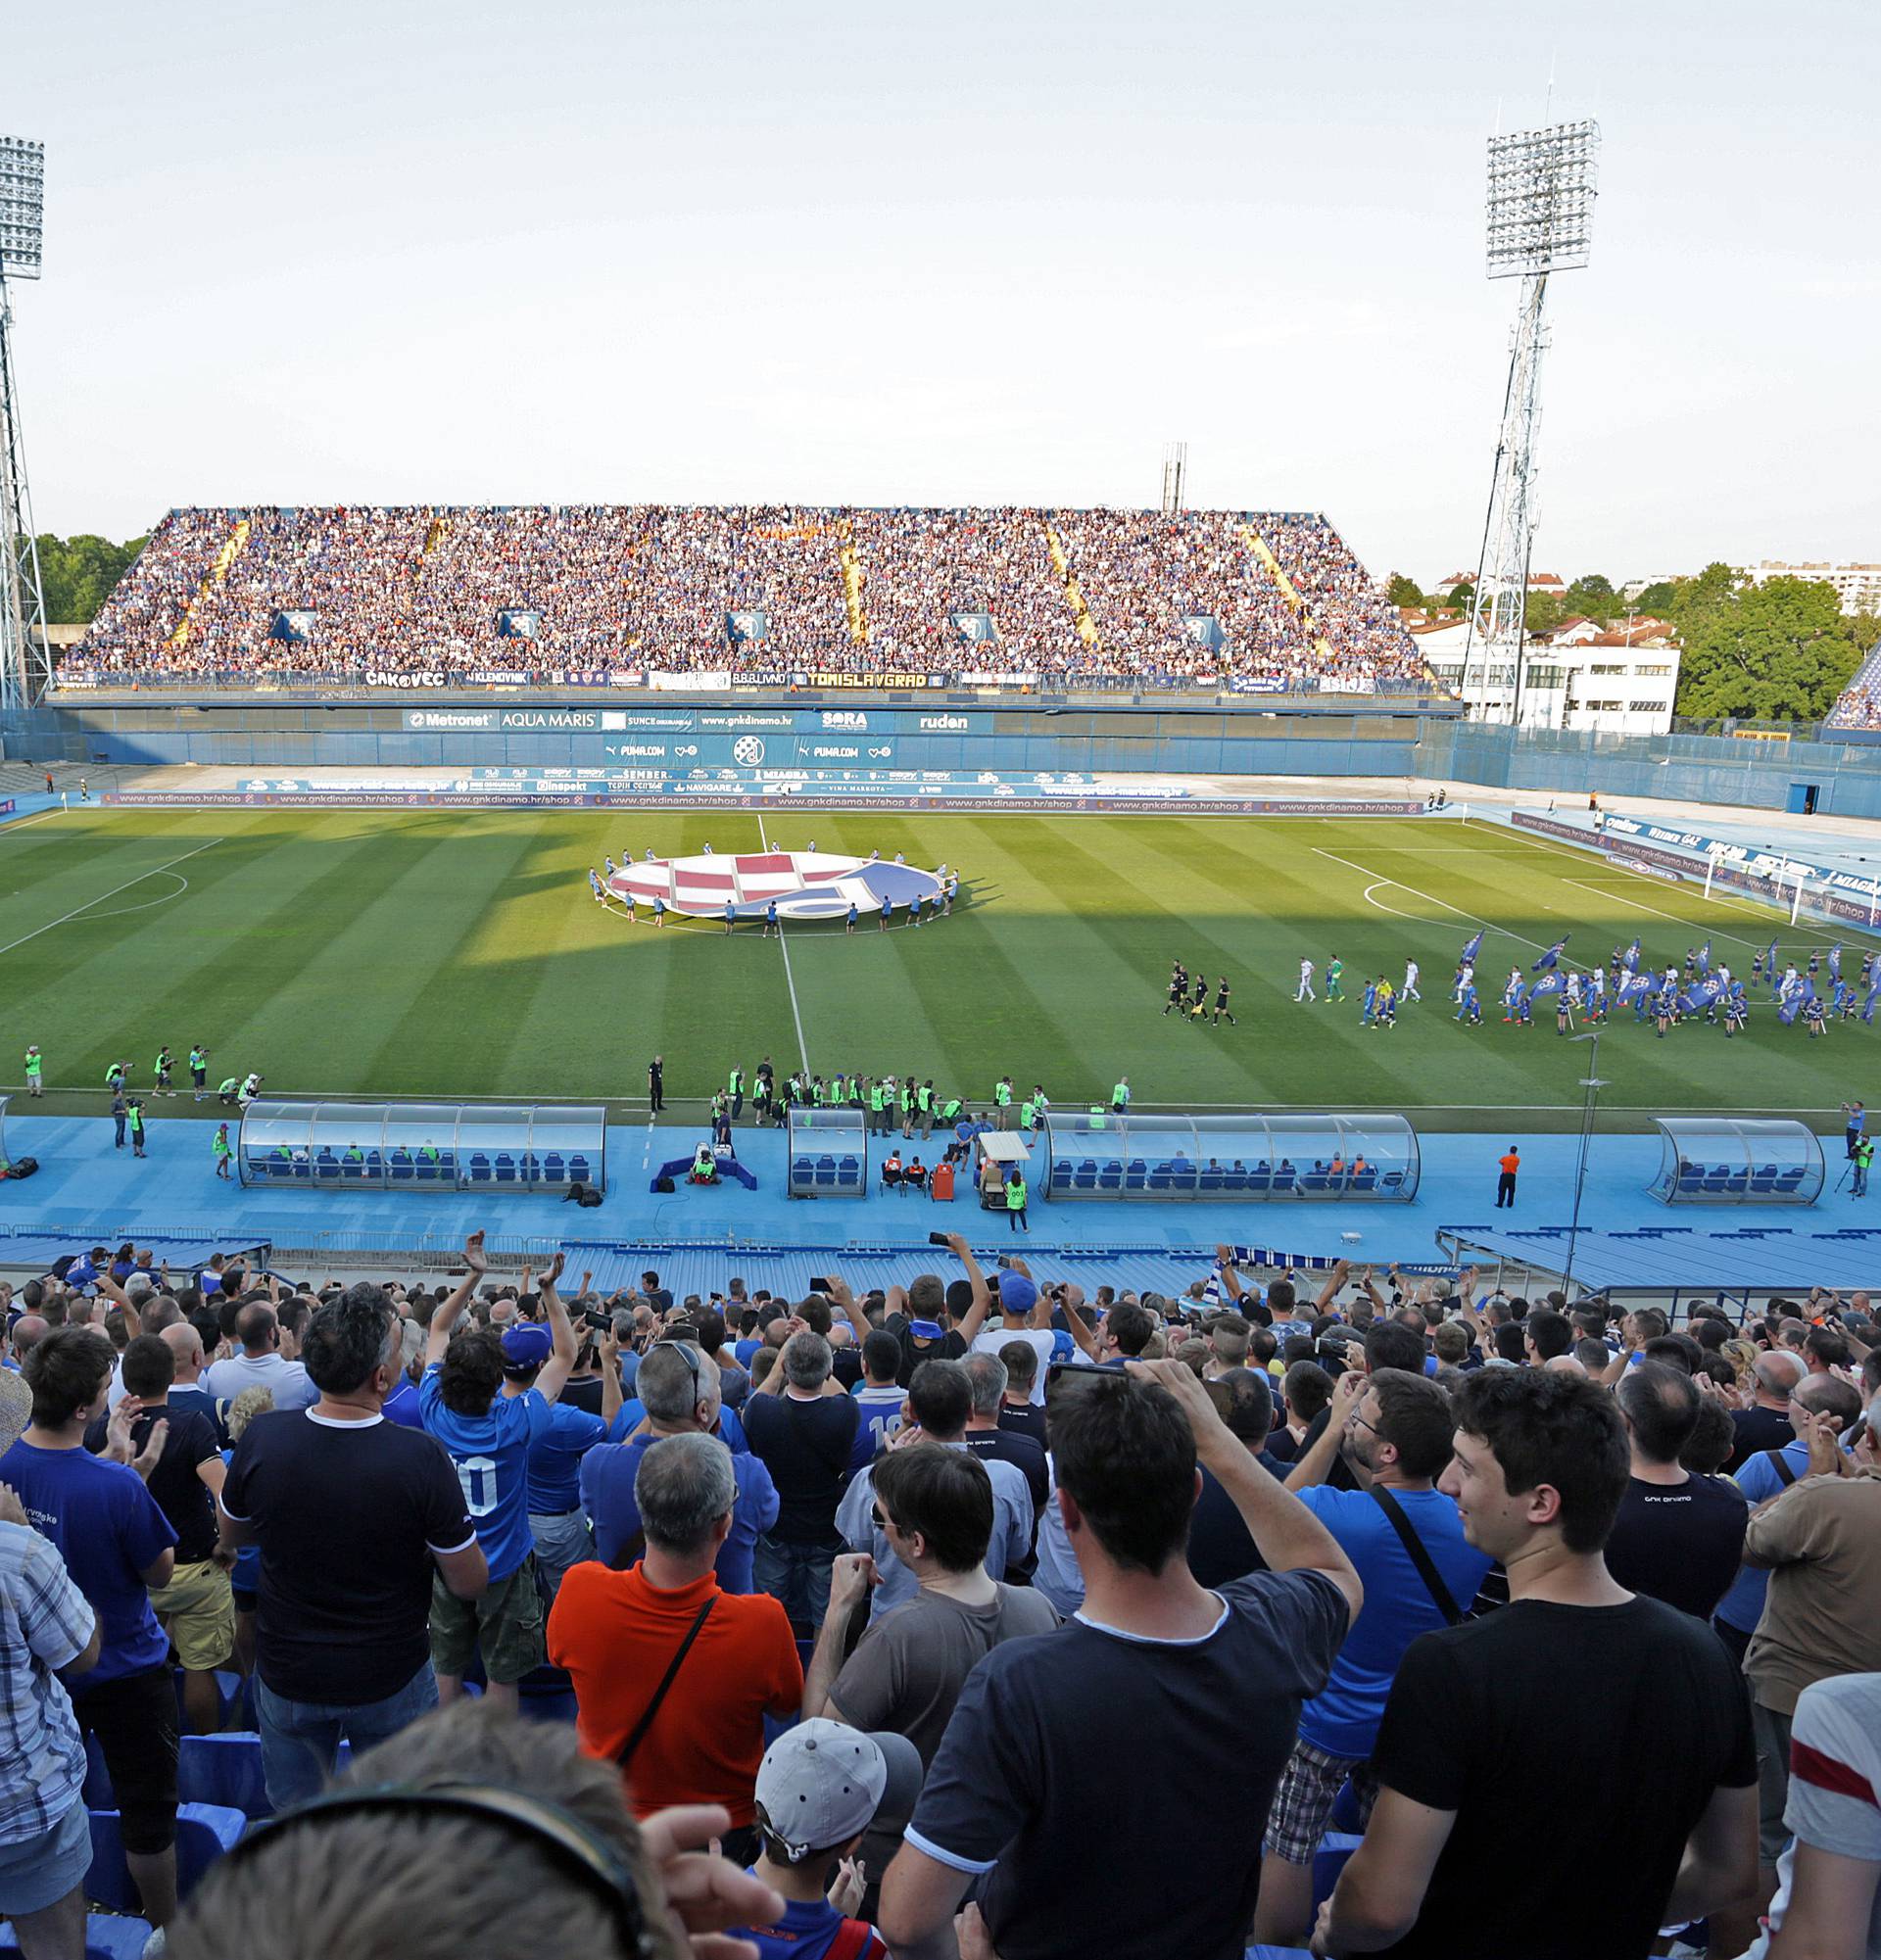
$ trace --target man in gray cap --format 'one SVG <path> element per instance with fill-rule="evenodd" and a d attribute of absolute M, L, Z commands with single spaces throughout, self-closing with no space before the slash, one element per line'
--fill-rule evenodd
<path fill-rule="evenodd" d="M 773 1941 L 819 1952 L 840 1952 L 848 1960 L 888 1960 L 889 1949 L 872 1928 L 850 1917 L 859 1907 L 871 1876 L 852 1855 L 878 1810 L 906 1817 L 920 1792 L 924 1772 L 919 1752 L 906 1738 L 890 1733 L 866 1733 L 821 1717 L 805 1720 L 778 1738 L 765 1752 L 756 1777 L 755 1801 L 760 1852 L 752 1871 L 786 1899 L 786 1913 L 773 1927 L 743 1929 L 731 1936 L 756 1939 L 760 1951 L 771 1952 Z"/>

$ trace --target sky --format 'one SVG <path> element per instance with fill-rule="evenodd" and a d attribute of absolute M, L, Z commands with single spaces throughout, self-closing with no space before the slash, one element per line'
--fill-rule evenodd
<path fill-rule="evenodd" d="M 10 19 L 0 78 L 0 131 L 47 143 L 45 279 L 14 286 L 15 350 L 38 530 L 133 536 L 174 504 L 668 502 L 1155 504 L 1166 442 L 1186 440 L 1192 505 L 1326 510 L 1371 568 L 1431 582 L 1477 561 L 1519 284 L 1483 275 L 1482 178 L 1491 133 L 1593 115 L 1604 136 L 1592 263 L 1551 281 L 1535 568 L 1625 580 L 1768 557 L 1881 559 L 1881 127 L 1871 111 L 1881 16 L 1870 0 L 1539 5 L 1068 0 L 535 2 L 360 0 L 72 4 Z"/>

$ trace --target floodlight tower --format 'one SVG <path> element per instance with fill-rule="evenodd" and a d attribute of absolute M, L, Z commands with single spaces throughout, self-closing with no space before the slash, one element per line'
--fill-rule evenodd
<path fill-rule="evenodd" d="M 1544 301 L 1550 273 L 1583 267 L 1589 260 L 1600 136 L 1598 124 L 1592 120 L 1492 138 L 1488 147 L 1487 220 L 1487 277 L 1519 277 L 1523 282 L 1514 334 L 1494 471 L 1464 658 L 1461 692 L 1467 705 L 1473 698 L 1484 719 L 1491 713 L 1491 669 L 1505 667 L 1513 684 L 1508 719 L 1519 722 L 1531 539 L 1538 517 L 1537 453 L 1542 357 L 1550 336 L 1544 322 Z"/>
<path fill-rule="evenodd" d="M 11 281 L 39 278 L 41 270 L 44 163 L 43 143 L 0 136 L 0 707 L 23 707 L 39 699 L 49 683 L 51 655 L 45 633 L 45 608 L 30 502 L 12 346 Z"/>
<path fill-rule="evenodd" d="M 1186 442 L 1177 441 L 1166 444 L 1163 467 L 1161 509 L 1165 516 L 1180 514 L 1184 509 L 1186 485 Z"/>

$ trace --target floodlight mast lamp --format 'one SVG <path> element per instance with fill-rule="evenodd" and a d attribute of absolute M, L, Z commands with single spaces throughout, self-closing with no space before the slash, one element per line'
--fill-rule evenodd
<path fill-rule="evenodd" d="M 1493 670 L 1504 669 L 1511 690 L 1508 719 L 1519 722 L 1525 613 L 1533 532 L 1538 519 L 1538 439 L 1542 357 L 1549 340 L 1543 308 L 1550 273 L 1585 266 L 1590 254 L 1600 137 L 1598 123 L 1589 120 L 1491 139 L 1488 152 L 1487 276 L 1522 278 L 1491 489 L 1463 665 L 1461 694 L 1482 719 L 1491 717 Z"/>
<path fill-rule="evenodd" d="M 41 276 L 44 163 L 43 144 L 25 139 L 0 136 L 0 707 L 29 706 L 43 695 L 49 683 L 51 658 L 47 640 L 44 599 L 30 502 L 12 342 L 11 284 Z"/>

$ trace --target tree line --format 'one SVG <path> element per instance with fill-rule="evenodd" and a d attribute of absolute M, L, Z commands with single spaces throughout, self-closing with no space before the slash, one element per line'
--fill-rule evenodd
<path fill-rule="evenodd" d="M 1628 618 L 1659 617 L 1670 620 L 1682 656 L 1673 712 L 1681 717 L 1816 721 L 1824 716 L 1881 636 L 1881 619 L 1872 614 L 1844 615 L 1835 589 L 1826 583 L 1786 577 L 1756 586 L 1719 560 L 1693 576 L 1656 583 L 1626 601 L 1603 574 L 1577 577 L 1563 593 L 1529 593 L 1523 617 L 1528 634 L 1552 631 L 1569 617 L 1584 616 L 1606 627 L 1623 626 Z M 1461 583 L 1446 594 L 1423 594 L 1411 579 L 1395 574 L 1386 587 L 1391 601 L 1400 606 L 1467 612 L 1473 599 L 1473 587 Z"/>
<path fill-rule="evenodd" d="M 141 536 L 120 545 L 91 534 L 65 539 L 42 533 L 36 541 L 48 623 L 58 625 L 90 624 L 112 590 L 141 551 L 147 540 Z"/>

